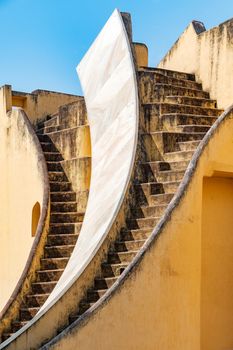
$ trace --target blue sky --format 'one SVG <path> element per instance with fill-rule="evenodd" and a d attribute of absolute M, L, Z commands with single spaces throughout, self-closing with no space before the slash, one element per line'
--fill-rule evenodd
<path fill-rule="evenodd" d="M 0 85 L 11 84 L 13 89 L 28 92 L 38 88 L 80 94 L 81 90 L 75 68 L 115 8 L 132 13 L 134 41 L 146 43 L 149 48 L 149 60 L 151 66 L 155 66 L 186 27 L 193 19 L 203 21 L 207 29 L 217 25 L 233 16 L 233 0 L 132 0 L 95 0 L 0 0 L 0 43 L 1 47 L 0 62 Z"/>

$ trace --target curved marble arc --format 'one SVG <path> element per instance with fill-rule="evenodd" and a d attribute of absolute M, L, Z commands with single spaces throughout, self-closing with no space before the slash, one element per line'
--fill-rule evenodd
<path fill-rule="evenodd" d="M 108 234 L 111 227 L 118 214 L 129 183 L 135 159 L 138 134 L 138 122 L 139 116 L 137 83 L 134 63 L 130 44 L 120 12 L 116 9 L 77 68 L 84 93 L 91 133 L 92 153 L 92 172 L 89 197 L 85 216 L 80 235 L 68 264 L 56 286 L 45 303 L 35 317 L 9 339 L 0 345 L 0 349 L 7 347 L 25 332 L 42 317 L 46 320 L 46 313 L 65 293 L 80 276 L 95 255 Z"/>
<path fill-rule="evenodd" d="M 89 197 L 82 229 L 74 251 L 64 272 L 54 290 L 42 308 L 41 311 L 55 298 L 67 289 L 73 281 L 77 279 L 93 257 L 106 237 L 113 222 L 117 215 L 129 181 L 136 151 L 138 130 L 138 96 L 135 70 L 130 45 L 120 12 L 116 9 L 77 68 L 84 93 L 91 133 L 92 153 L 92 172 Z"/>

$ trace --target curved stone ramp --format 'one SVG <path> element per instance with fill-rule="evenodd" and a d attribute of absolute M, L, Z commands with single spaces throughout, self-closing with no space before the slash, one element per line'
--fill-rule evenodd
<path fill-rule="evenodd" d="M 49 200 L 49 182 L 46 164 L 41 147 L 31 124 L 24 111 L 20 108 L 15 108 L 8 112 L 4 118 L 1 114 L 1 123 L 7 122 L 7 125 L 1 125 L 2 133 L 5 127 L 7 127 L 9 136 L 11 138 L 8 142 L 8 148 L 6 151 L 12 158 L 16 157 L 16 162 L 21 162 L 20 167 L 22 167 L 22 162 L 24 161 L 24 171 L 28 171 L 30 175 L 29 177 L 33 185 L 37 187 L 36 191 L 39 192 L 42 187 L 42 200 L 40 200 L 39 196 L 35 198 L 41 205 L 40 217 L 37 226 L 33 243 L 28 257 L 20 278 L 12 294 L 0 314 L 0 336 L 7 329 L 9 329 L 12 320 L 18 316 L 20 306 L 25 295 L 29 291 L 29 286 L 35 278 L 35 270 L 39 268 L 40 264 L 41 253 L 45 244 L 48 228 L 50 211 Z M 10 154 L 10 145 L 20 143 L 20 145 L 13 155 Z M 26 191 L 25 189 L 24 207 L 28 212 L 27 202 L 27 190 L 31 187 L 29 185 Z M 32 233 L 25 226 L 24 228 L 29 238 Z M 35 172 L 40 180 L 41 187 L 35 179 Z M 31 197 L 30 202 L 34 201 L 35 194 L 30 193 Z M 20 154 L 20 149 L 24 149 L 23 158 Z M 15 222 L 14 235 L 17 230 L 17 222 Z M 28 172 L 22 180 L 27 181 Z M 21 197 L 18 201 L 16 193 L 16 203 L 22 201 Z M 21 189 L 17 192 L 21 194 Z"/>
<path fill-rule="evenodd" d="M 64 325 L 72 309 L 76 309 L 78 303 L 83 294 L 83 288 L 91 282 L 102 259 L 111 241 L 111 235 L 115 237 L 117 223 L 124 219 L 124 203 L 125 195 L 128 190 L 136 152 L 138 129 L 138 117 L 137 88 L 133 60 L 123 21 L 119 12 L 115 11 L 105 27 L 84 59 L 85 65 L 80 65 L 83 86 L 87 97 L 87 107 L 91 126 L 92 146 L 92 178 L 87 210 L 83 224 L 82 233 L 65 272 L 63 274 L 53 292 L 39 312 L 30 322 L 0 346 L 0 348 L 25 349 L 36 348 L 49 337 L 53 336 L 58 328 Z M 94 75 L 95 79 L 90 86 L 90 80 Z M 102 203 L 101 208 L 98 203 Z"/>
<path fill-rule="evenodd" d="M 205 261 L 201 261 L 204 252 L 207 257 L 210 248 L 207 239 L 211 242 L 213 250 L 212 232 L 205 238 L 203 234 L 203 185 L 207 179 L 230 180 L 232 187 L 233 167 L 233 147 L 232 140 L 233 118 L 233 105 L 220 116 L 200 143 L 189 164 L 181 184 L 162 217 L 149 238 L 137 255 L 120 276 L 117 281 L 92 308 L 86 312 L 56 337 L 40 349 L 73 349 L 79 347 L 83 350 L 94 348 L 98 350 L 111 349 L 198 349 L 214 348 L 219 349 L 223 343 L 227 349 L 232 343 L 232 322 L 225 324 L 219 324 L 215 329 L 216 337 L 214 333 L 209 337 L 212 325 L 212 318 L 216 319 L 215 310 L 211 318 L 207 317 L 207 322 L 203 322 L 205 310 L 203 306 L 202 295 L 205 291 L 202 286 L 202 270 L 206 268 Z M 216 251 L 217 257 L 223 256 L 221 260 L 215 261 L 215 254 L 212 258 L 213 267 L 212 276 L 216 280 L 215 287 L 219 301 L 224 300 L 219 292 L 219 280 L 224 281 L 225 275 L 224 269 L 225 251 L 231 258 L 232 240 L 224 242 L 216 236 L 217 242 Z M 227 326 L 226 336 L 219 341 L 218 326 L 222 329 Z M 213 290 L 213 282 L 210 278 L 209 288 L 205 297 L 210 298 L 209 292 Z M 230 238 L 232 230 L 232 225 L 230 221 L 226 235 Z M 222 267 L 223 280 L 218 273 L 222 263 Z M 231 294 L 227 293 L 228 301 L 232 299 Z M 210 305 L 210 310 L 215 307 L 215 302 Z M 232 315 L 232 303 L 228 314 Z M 226 250 L 221 254 L 224 244 Z M 203 251 L 203 241 L 206 245 Z M 200 338 L 200 331 L 204 334 Z M 213 268 L 218 268 L 216 273 Z"/>

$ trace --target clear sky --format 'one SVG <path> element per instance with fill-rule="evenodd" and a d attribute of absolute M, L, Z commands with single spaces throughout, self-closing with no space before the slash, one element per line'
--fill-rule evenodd
<path fill-rule="evenodd" d="M 97 0 L 0 0 L 0 85 L 11 84 L 13 89 L 29 92 L 38 88 L 65 92 L 70 93 L 80 94 L 81 90 L 75 68 L 115 8 L 132 14 L 134 41 L 146 43 L 149 49 L 149 62 L 151 66 L 155 66 L 191 21 L 195 19 L 203 21 L 207 29 L 215 26 L 233 17 L 233 0 Z"/>

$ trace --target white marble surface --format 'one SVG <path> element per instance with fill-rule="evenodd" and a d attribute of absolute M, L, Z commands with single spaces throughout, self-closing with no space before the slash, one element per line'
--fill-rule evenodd
<path fill-rule="evenodd" d="M 81 232 L 75 248 L 67 266 L 58 283 L 39 313 L 55 300 L 59 298 L 80 275 L 96 253 L 108 233 L 121 205 L 130 177 L 136 149 L 138 129 L 138 97 L 135 70 L 127 35 L 120 13 L 116 9 L 77 68 L 84 93 L 91 133 L 92 153 L 92 171 L 89 197 L 85 216 Z"/>

